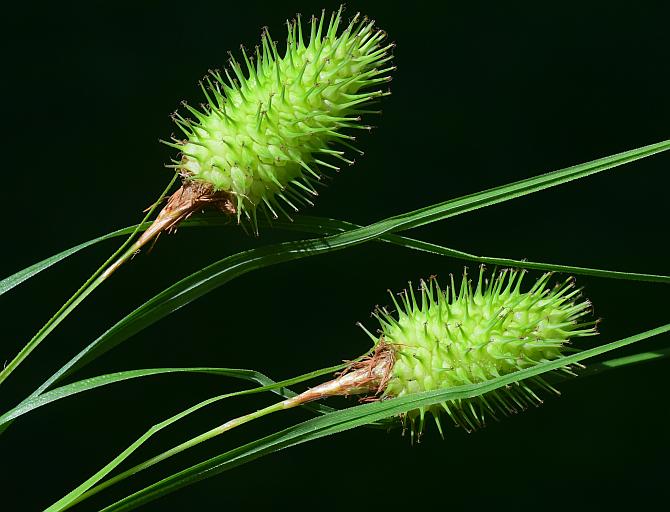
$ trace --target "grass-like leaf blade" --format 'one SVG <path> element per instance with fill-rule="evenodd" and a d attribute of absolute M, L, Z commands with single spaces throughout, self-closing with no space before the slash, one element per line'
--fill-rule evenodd
<path fill-rule="evenodd" d="M 185 373 L 202 373 L 234 378 L 255 382 L 263 386 L 276 384 L 272 379 L 255 370 L 205 367 L 180 368 L 158 368 L 123 371 L 89 378 L 59 387 L 24 401 L 0 417 L 0 426 L 38 408 L 62 399 L 70 397 L 86 391 L 90 391 L 104 386 L 135 379 L 164 374 Z M 340 365 L 308 374 L 312 378 L 341 369 L 346 365 Z M 280 390 L 279 393 L 286 397 L 293 396 L 293 393 L 288 390 Z"/>
<path fill-rule="evenodd" d="M 142 221 L 119 248 L 94 272 L 37 332 L 0 371 L 0 384 L 4 381 L 75 308 L 106 279 L 105 270 L 119 257 L 130 257 L 134 252 L 131 244 L 134 237 L 139 231 L 139 226 L 149 219 L 180 175 L 176 172 L 159 197 L 146 212 L 145 216 Z"/>
<path fill-rule="evenodd" d="M 499 192 L 506 191 L 516 197 L 527 194 L 536 190 L 527 191 L 530 186 L 543 184 L 545 189 L 547 182 L 555 179 L 560 184 L 617 166 L 667 150 L 670 146 L 670 140 L 661 142 L 564 169 L 486 191 L 491 197 L 498 197 Z M 30 266 L 0 281 L 0 296 L 6 292 L 42 271 L 85 248 L 108 239 L 133 233 L 138 226 L 124 228 L 88 241 L 54 255 Z M 467 205 L 470 210 L 493 204 L 500 201 L 486 202 L 486 195 L 480 193 L 466 196 L 450 201 L 453 206 L 460 201 Z M 205 221 L 205 225 L 216 225 L 229 224 L 231 220 L 220 218 L 216 221 L 209 219 Z M 198 218 L 184 222 L 182 226 L 191 226 L 204 225 Z M 284 227 L 290 227 L 290 223 L 278 221 L 274 224 Z M 322 219 L 321 225 L 329 226 L 330 219 Z M 428 220 L 411 227 L 416 227 L 432 221 Z M 145 223 L 140 228 L 145 229 L 151 223 Z M 304 216 L 305 219 L 318 219 Z M 323 231 L 316 232 L 324 235 Z"/>
<path fill-rule="evenodd" d="M 87 491 L 112 471 L 145 442 L 156 433 L 200 409 L 225 399 L 269 391 L 275 392 L 285 398 L 290 398 L 296 394 L 287 387 L 296 384 L 342 369 L 346 365 L 339 365 L 311 372 L 289 379 L 277 382 L 258 372 L 251 370 L 233 370 L 223 369 L 227 376 L 258 382 L 260 387 L 219 395 L 200 402 L 152 426 L 139 438 L 103 468 L 54 504 L 49 507 L 45 512 L 65 510 L 80 500 Z M 323 414 L 335 411 L 332 408 L 318 404 L 306 404 L 306 408 L 315 410 Z M 114 478 L 98 486 L 100 490 L 114 483 Z"/>
<path fill-rule="evenodd" d="M 86 248 L 101 242 L 120 236 L 129 235 L 133 233 L 137 226 L 126 227 L 82 243 L 47 258 L 13 274 L 5 278 L 0 281 L 0 295 L 5 293 L 44 270 L 78 252 Z"/>

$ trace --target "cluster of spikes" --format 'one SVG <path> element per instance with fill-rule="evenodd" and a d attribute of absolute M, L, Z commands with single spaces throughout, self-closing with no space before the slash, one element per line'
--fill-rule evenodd
<path fill-rule="evenodd" d="M 422 281 L 417 294 L 409 283 L 409 288 L 396 296 L 390 292 L 396 312 L 377 307 L 372 315 L 380 322 L 379 337 L 365 330 L 377 344 L 382 343 L 393 351 L 394 363 L 386 383 L 382 398 L 398 397 L 420 392 L 478 383 L 562 357 L 564 352 L 577 350 L 567 346 L 572 338 L 597 334 L 597 321 L 584 321 L 583 317 L 591 313 L 592 307 L 589 300 L 580 300 L 581 290 L 576 288 L 572 277 L 550 287 L 551 272 L 541 276 L 527 292 L 520 290 L 526 271 L 506 269 L 496 272 L 487 280 L 483 265 L 475 288 L 465 271 L 460 287 L 456 286 L 452 275 L 448 286 L 443 291 L 434 276 Z M 444 412 L 456 426 L 470 432 L 484 426 L 487 417 L 498 419 L 541 404 L 542 400 L 537 393 L 542 390 L 560 394 L 553 386 L 540 376 L 535 377 L 471 398 L 452 401 L 408 412 L 403 417 L 403 425 L 410 428 L 412 439 L 423 431 L 426 414 L 431 413 L 439 431 L 443 435 L 440 416 Z M 576 368 L 567 366 L 560 369 L 563 374 L 573 375 Z"/>
<path fill-rule="evenodd" d="M 352 129 L 372 129 L 361 122 L 361 115 L 381 112 L 369 109 L 369 105 L 389 93 L 377 87 L 391 80 L 388 74 L 394 67 L 389 65 L 392 44 L 383 44 L 386 34 L 374 27 L 374 22 L 356 14 L 338 36 L 343 14 L 341 8 L 331 15 L 327 24 L 325 11 L 320 18 L 311 17 L 307 43 L 300 17 L 289 22 L 285 54 L 281 56 L 267 29 L 263 29 L 261 44 L 250 54 L 242 47 L 242 65 L 230 55 L 229 68 L 224 71 L 212 70 L 200 83 L 206 102 L 198 109 L 183 103 L 191 118 L 174 113 L 173 119 L 186 138 L 164 143 L 181 151 L 179 157 L 168 166 L 177 169 L 185 179 L 207 187 L 209 196 L 228 200 L 223 210 L 236 215 L 238 223 L 246 222 L 254 233 L 258 232 L 257 214 L 260 209 L 271 220 L 281 214 L 290 219 L 289 211 L 298 211 L 299 207 L 312 204 L 327 169 L 338 171 L 337 162 L 354 164 L 343 149 L 363 153 L 352 145 L 355 136 L 348 132 Z"/>

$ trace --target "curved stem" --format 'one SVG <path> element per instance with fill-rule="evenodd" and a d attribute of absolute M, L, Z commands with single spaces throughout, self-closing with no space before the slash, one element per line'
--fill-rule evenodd
<path fill-rule="evenodd" d="M 166 459 L 213 438 L 225 432 L 243 424 L 275 412 L 293 407 L 297 405 L 285 406 L 286 400 L 229 421 L 182 443 L 123 472 L 103 482 L 92 488 L 62 508 L 49 508 L 44 512 L 63 511 L 115 484 Z"/>
<path fill-rule="evenodd" d="M 179 174 L 175 174 L 171 181 L 151 207 L 142 221 L 128 238 L 89 278 L 63 305 L 4 368 L 0 373 L 0 385 L 53 330 L 89 295 L 112 274 L 106 272 L 109 265 L 117 258 L 121 263 L 128 260 L 136 251 L 135 244 L 128 248 L 134 238 L 139 231 L 142 224 L 148 220 L 175 182 Z"/>
<path fill-rule="evenodd" d="M 132 246 L 112 264 L 106 268 L 101 277 L 104 281 L 134 254 L 148 243 L 157 239 L 162 232 L 172 230 L 181 222 L 189 217 L 195 212 L 207 206 L 214 206 L 227 213 L 234 214 L 235 210 L 228 194 L 214 191 L 210 185 L 191 181 L 186 181 L 176 192 L 172 194 L 165 206 L 151 225 L 144 232 Z"/>
<path fill-rule="evenodd" d="M 45 512 L 58 512 L 63 511 L 113 485 L 179 453 L 246 423 L 278 411 L 289 409 L 330 396 L 343 396 L 376 393 L 380 393 L 388 381 L 395 359 L 394 350 L 381 340 L 372 353 L 351 362 L 346 370 L 333 379 L 309 389 L 305 392 L 245 415 L 232 419 L 139 464 L 83 492 L 85 483 L 81 487 L 80 493 L 77 497 L 76 490 L 49 507 Z"/>

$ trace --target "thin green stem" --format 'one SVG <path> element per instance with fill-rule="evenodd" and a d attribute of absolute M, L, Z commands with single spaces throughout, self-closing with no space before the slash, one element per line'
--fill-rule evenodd
<path fill-rule="evenodd" d="M 113 255 L 109 257 L 45 324 L 8 364 L 0 373 L 0 385 L 4 381 L 53 330 L 89 295 L 112 274 L 107 271 L 116 259 L 115 266 L 129 259 L 137 251 L 136 244 L 130 245 L 142 226 L 150 217 L 176 181 L 179 174 L 175 174 L 169 184 L 149 210 L 142 221 L 128 238 Z"/>
<path fill-rule="evenodd" d="M 186 450 L 244 424 L 278 411 L 289 409 L 302 404 L 298 401 L 292 400 L 284 400 L 248 414 L 233 419 L 174 447 L 133 467 L 98 485 L 92 488 L 75 499 L 61 507 L 59 501 L 44 511 L 49 512 L 63 511 L 115 484 L 166 459 L 178 454 Z"/>
<path fill-rule="evenodd" d="M 347 364 L 342 364 L 335 366 L 314 371 L 286 380 L 275 382 L 261 374 L 254 373 L 252 379 L 263 386 L 216 396 L 200 402 L 154 425 L 100 470 L 65 496 L 51 506 L 50 510 L 61 510 L 60 506 L 71 506 L 71 501 L 77 499 L 94 485 L 111 472 L 154 435 L 187 416 L 208 406 L 228 398 L 259 393 L 267 391 L 273 391 L 287 399 L 298 396 L 286 387 L 344 369 Z M 322 414 L 325 409 L 321 409 Z"/>
<path fill-rule="evenodd" d="M 287 428 L 210 458 L 165 478 L 121 499 L 105 508 L 106 512 L 131 510 L 187 486 L 222 473 L 267 455 L 304 443 L 359 427 L 413 410 L 449 401 L 473 398 L 519 381 L 555 370 L 565 365 L 570 365 L 584 360 L 670 331 L 670 323 L 659 327 L 613 342 L 578 353 L 494 378 L 480 383 L 463 385 L 445 389 L 413 393 L 400 397 L 368 403 L 330 413 Z"/>
<path fill-rule="evenodd" d="M 92 488 L 63 508 L 55 509 L 48 508 L 45 512 L 68 510 L 72 506 L 88 498 L 113 485 L 168 458 L 178 454 L 203 442 L 207 441 L 232 429 L 251 421 L 265 416 L 275 412 L 288 409 L 297 406 L 297 402 L 282 401 L 251 413 L 238 417 L 199 435 L 168 450 L 139 464 Z"/>
<path fill-rule="evenodd" d="M 113 470 L 146 440 L 156 432 L 195 411 L 225 398 L 258 392 L 275 388 L 279 385 L 286 385 L 304 381 L 334 370 L 351 367 L 351 363 L 344 364 L 310 373 L 269 386 L 223 395 L 206 400 L 154 426 L 107 465 L 79 486 L 48 508 L 46 512 L 62 511 L 108 487 L 183 451 L 241 425 L 274 412 L 308 404 L 326 397 L 368 393 L 377 391 L 392 362 L 390 352 L 380 352 L 374 347 L 365 354 L 354 360 L 362 365 L 351 371 L 340 373 L 333 379 L 315 386 L 297 395 L 284 390 L 283 395 L 285 399 L 280 402 L 231 420 L 191 439 L 125 471 L 114 477 L 93 487 L 98 482 Z"/>

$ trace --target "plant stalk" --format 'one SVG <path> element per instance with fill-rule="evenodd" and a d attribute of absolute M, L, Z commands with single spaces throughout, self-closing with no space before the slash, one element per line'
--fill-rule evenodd
<path fill-rule="evenodd" d="M 214 191 L 209 185 L 187 180 L 170 198 L 155 220 L 134 243 L 128 246 L 143 224 L 150 217 L 177 179 L 176 173 L 171 182 L 151 208 L 136 230 L 127 240 L 75 293 L 36 334 L 7 365 L 0 373 L 0 384 L 16 369 L 41 342 L 45 338 L 89 295 L 121 266 L 130 259 L 150 241 L 155 241 L 162 232 L 174 230 L 178 224 L 196 212 L 208 206 L 213 206 L 229 214 L 236 213 L 229 194 Z"/>
<path fill-rule="evenodd" d="M 110 276 L 133 255 L 151 241 L 155 242 L 162 232 L 170 232 L 176 229 L 179 223 L 185 220 L 194 213 L 208 206 L 213 206 L 226 213 L 235 214 L 235 209 L 229 195 L 223 192 L 216 192 L 210 185 L 187 180 L 169 199 L 165 206 L 151 225 L 123 255 L 105 269 L 102 275 L 103 280 Z"/>
<path fill-rule="evenodd" d="M 63 305 L 0 372 L 0 385 L 16 369 L 41 342 L 45 338 L 90 294 L 111 275 L 104 271 L 118 257 L 118 261 L 127 261 L 136 251 L 134 245 L 126 249 L 140 230 L 142 226 L 151 216 L 177 180 L 178 175 L 176 173 L 158 198 L 148 210 L 142 221 L 126 240 L 86 281 Z"/>
<path fill-rule="evenodd" d="M 60 509 L 57 502 L 45 512 L 63 511 L 113 485 L 164 460 L 237 427 L 249 422 L 279 411 L 291 409 L 326 397 L 371 394 L 379 395 L 385 388 L 395 361 L 394 350 L 381 340 L 378 344 L 373 354 L 351 363 L 346 370 L 333 379 L 309 389 L 305 392 L 245 415 L 230 420 L 135 466 L 93 487 Z"/>

